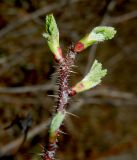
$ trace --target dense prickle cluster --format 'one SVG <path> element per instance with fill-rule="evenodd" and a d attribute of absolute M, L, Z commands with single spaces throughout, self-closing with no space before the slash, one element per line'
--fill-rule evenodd
<path fill-rule="evenodd" d="M 49 143 L 47 147 L 47 150 L 44 149 L 42 156 L 42 160 L 54 160 L 55 158 L 55 154 L 57 147 L 56 142 L 57 144 L 57 140 L 53 143 Z"/>
<path fill-rule="evenodd" d="M 58 94 L 57 107 L 57 111 L 62 111 L 64 110 L 64 106 L 66 105 L 68 98 L 68 82 L 69 70 L 68 72 L 69 67 L 66 62 L 66 59 L 64 59 L 63 64 L 62 62 L 59 66 L 59 78 L 58 76 L 59 80 L 59 89 Z"/>
<path fill-rule="evenodd" d="M 63 111 L 65 106 L 66 105 L 68 101 L 69 91 L 68 79 L 72 66 L 73 66 L 76 54 L 76 52 L 74 52 L 74 46 L 72 45 L 69 49 L 68 53 L 67 54 L 65 59 L 64 57 L 64 60 L 61 64 L 60 62 L 58 69 L 59 67 L 58 75 L 59 73 L 59 90 L 58 94 L 57 109 L 59 111 Z"/>

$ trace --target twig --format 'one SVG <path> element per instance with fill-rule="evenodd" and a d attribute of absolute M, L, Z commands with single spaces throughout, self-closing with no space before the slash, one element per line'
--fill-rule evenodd
<path fill-rule="evenodd" d="M 123 99 L 116 99 L 112 98 L 108 97 L 110 98 L 86 98 L 88 99 L 85 98 L 86 105 L 90 104 L 103 105 L 103 104 L 108 105 L 119 106 L 117 107 L 124 106 L 126 107 L 131 106 L 137 106 L 137 99 L 130 99 L 132 100 L 125 99 L 127 100 Z"/>
<path fill-rule="evenodd" d="M 9 32 L 10 32 L 20 26 L 24 24 L 33 19 L 33 20 L 38 17 L 51 11 L 61 7 L 65 4 L 64 3 L 58 4 L 60 3 L 56 3 L 49 5 L 47 7 L 47 5 L 44 7 L 37 10 L 31 14 L 28 15 L 18 19 L 18 20 L 15 21 L 10 24 L 6 27 L 1 30 L 0 33 L 0 37 L 1 37 L 8 33 Z"/>
<path fill-rule="evenodd" d="M 31 86 L 17 87 L 1 87 L 0 90 L 0 94 L 22 94 L 30 92 L 34 92 L 45 91 L 52 89 L 53 89 L 53 85 L 46 83 L 48 84 L 39 85 Z"/>
<path fill-rule="evenodd" d="M 32 53 L 28 50 L 30 49 L 25 49 L 24 51 L 20 51 L 14 55 L 13 56 L 9 56 L 9 59 L 8 57 L 6 61 L 5 59 L 5 63 L 1 63 L 2 65 L 0 73 L 0 76 L 6 72 L 7 70 L 8 72 L 10 68 L 15 65 L 22 62 L 22 60 L 25 60 L 23 59 L 27 57 Z M 22 54 L 20 53 L 23 52 Z"/>
<path fill-rule="evenodd" d="M 94 97 L 99 96 L 116 98 L 125 99 L 129 100 L 136 99 L 137 97 L 135 94 L 127 92 L 120 91 L 115 89 L 111 88 L 104 86 L 106 87 L 98 87 L 86 92 L 85 95 L 86 96 L 88 97 L 90 94 L 90 97 Z M 46 84 L 42 85 L 30 86 L 21 87 L 7 88 L 3 88 L 3 92 L 1 89 L 0 92 L 1 94 L 5 94 L 6 93 L 11 94 L 9 93 L 13 94 L 17 94 L 15 93 L 21 94 L 31 92 L 37 92 L 42 91 L 40 92 L 46 91 L 50 89 L 53 89 L 53 86 L 50 84 Z M 15 97 L 11 97 L 10 99 L 10 95 L 0 95 L 0 101 L 5 102 L 15 103 L 19 99 Z M 25 97 L 27 98 L 23 98 L 24 103 L 30 103 L 35 104 L 36 102 L 33 98 L 29 98 Z"/>
<path fill-rule="evenodd" d="M 116 4 L 117 3 L 113 0 L 111 0 L 108 5 L 105 13 L 99 25 L 106 25 L 109 18 L 109 12 L 113 10 Z M 97 48 L 97 44 L 96 44 L 90 48 L 88 59 L 89 60 L 86 67 L 85 73 L 87 73 L 88 72 L 90 67 L 91 67 L 91 63 L 93 62 L 96 52 Z"/>
<path fill-rule="evenodd" d="M 107 23 L 112 24 L 123 23 L 125 21 L 129 21 L 127 20 L 133 19 L 137 17 L 137 10 L 130 12 L 120 16 L 114 17 L 109 18 L 107 21 Z"/>
<path fill-rule="evenodd" d="M 132 105 L 133 106 L 137 106 L 137 99 L 134 94 L 124 92 L 116 91 L 111 91 L 107 89 L 103 88 L 92 91 L 94 92 L 94 96 L 97 96 L 102 94 L 104 96 L 111 96 L 120 99 L 108 98 L 92 98 L 93 94 L 91 94 L 91 97 L 87 97 L 87 95 L 82 99 L 78 99 L 78 101 L 71 105 L 71 108 L 67 111 L 72 112 L 73 112 L 77 110 L 83 105 L 91 104 L 95 104 L 99 105 L 106 104 L 117 106 L 128 106 Z M 14 154 L 20 145 L 23 137 L 19 137 L 19 138 L 15 140 L 1 148 L 0 153 L 0 157 L 4 155 L 10 154 Z M 41 132 L 45 131 L 49 125 L 50 124 L 50 120 L 46 121 L 44 121 L 44 122 L 37 126 L 33 129 L 29 131 L 27 136 L 27 140 L 29 140 L 40 133 Z M 123 98 L 125 99 L 122 99 Z"/>
<path fill-rule="evenodd" d="M 79 1 L 77 0 L 72 0 L 74 1 L 70 1 L 69 3 L 67 1 L 63 1 L 60 3 L 52 3 L 54 4 L 44 6 L 44 7 L 39 9 L 28 15 L 20 18 L 16 20 L 7 26 L 2 29 L 1 28 L 0 34 L 0 38 L 2 37 L 6 34 L 14 30 L 20 26 L 26 23 L 31 20 L 34 20 L 39 17 L 47 13 L 52 11 L 53 10 L 59 9 L 66 5 L 67 3 L 70 4 Z"/>
<path fill-rule="evenodd" d="M 58 58 L 58 75 L 59 87 L 57 96 L 57 104 L 55 112 L 55 114 L 52 119 L 49 130 L 48 142 L 46 146 L 43 151 L 43 155 L 42 156 L 43 160 L 54 160 L 57 148 L 57 146 L 58 138 L 61 132 L 60 133 L 60 128 L 65 117 L 66 113 L 66 107 L 68 102 L 69 96 L 69 92 L 70 90 L 68 82 L 68 78 L 72 67 L 74 65 L 74 61 L 77 53 L 74 50 L 74 46 L 72 45 L 69 49 L 67 54 L 65 58 L 61 56 L 59 60 Z"/>
<path fill-rule="evenodd" d="M 1 157 L 8 154 L 12 154 L 16 153 L 16 151 L 20 145 L 22 141 L 23 136 L 22 138 L 22 136 L 20 137 L 8 144 L 1 148 L 0 153 L 0 157 Z M 28 132 L 27 139 L 28 140 L 39 134 L 41 132 L 45 131 L 49 125 L 50 124 L 50 120 L 46 121 L 45 121 L 41 123 L 41 124 L 37 126 L 33 129 Z M 72 112 L 79 109 L 79 107 L 80 107 L 84 104 L 84 100 L 79 100 L 77 103 L 73 104 L 71 108 L 70 107 L 69 111 Z"/>
<path fill-rule="evenodd" d="M 86 96 L 90 95 L 91 97 L 100 96 L 105 96 L 115 98 L 125 99 L 129 100 L 132 99 L 136 99 L 137 97 L 136 95 L 128 92 L 125 92 L 114 89 L 107 87 L 101 87 L 93 89 L 92 90 L 87 92 L 86 94 L 85 92 Z"/>
<path fill-rule="evenodd" d="M 23 136 L 22 136 L 17 139 L 8 144 L 1 148 L 0 153 L 0 157 L 1 157 L 8 154 L 14 154 L 22 142 Z M 46 129 L 49 124 L 50 121 L 44 121 L 44 122 L 34 128 L 35 129 L 30 130 L 30 131 L 27 136 L 27 140 L 31 139 L 32 138 L 38 134 Z"/>

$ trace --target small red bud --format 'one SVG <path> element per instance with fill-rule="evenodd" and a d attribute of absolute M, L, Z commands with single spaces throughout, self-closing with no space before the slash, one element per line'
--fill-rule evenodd
<path fill-rule="evenodd" d="M 61 60 L 62 62 L 63 57 L 62 52 L 62 50 L 59 46 L 58 50 L 58 54 L 55 54 L 54 57 L 55 60 L 58 64 Z M 59 56 L 56 56 L 57 55 Z"/>
<path fill-rule="evenodd" d="M 80 42 L 76 43 L 76 44 L 74 48 L 75 53 L 76 52 L 80 52 L 84 50 L 84 44 Z"/>
<path fill-rule="evenodd" d="M 55 55 L 54 54 L 54 60 L 58 63 L 60 62 L 60 58 L 59 60 L 58 57 Z"/>
<path fill-rule="evenodd" d="M 73 96 L 76 95 L 76 91 L 72 89 L 71 91 L 70 89 L 69 96 Z"/>
<path fill-rule="evenodd" d="M 60 46 L 58 49 L 58 52 L 62 58 L 62 50 Z"/>

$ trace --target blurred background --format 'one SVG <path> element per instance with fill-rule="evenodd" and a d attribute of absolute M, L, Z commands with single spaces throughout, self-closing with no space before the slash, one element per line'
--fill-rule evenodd
<path fill-rule="evenodd" d="M 42 150 L 42 146 L 46 143 L 47 135 L 47 127 L 49 123 L 55 103 L 54 97 L 48 96 L 55 94 L 56 87 L 56 76 L 51 76 L 56 70 L 56 65 L 50 52 L 45 40 L 42 36 L 44 29 L 44 22 L 45 16 L 49 13 L 53 13 L 56 19 L 60 32 L 60 41 L 64 55 L 71 44 L 76 42 L 93 28 L 100 25 L 106 25 L 113 26 L 117 29 L 117 34 L 113 40 L 108 41 L 93 46 L 77 56 L 76 63 L 77 67 L 73 70 L 77 73 L 72 75 L 70 79 L 70 84 L 73 85 L 79 81 L 89 70 L 95 58 L 99 60 L 108 71 L 107 75 L 103 80 L 102 84 L 95 88 L 75 96 L 70 102 L 68 109 L 71 113 L 75 114 L 79 117 L 67 116 L 61 131 L 66 132 L 59 139 L 59 148 L 57 152 L 57 158 L 63 160 L 133 160 L 137 160 L 137 66 L 137 0 L 131 0 L 60 0 L 56 1 L 50 0 L 1 0 L 0 3 L 0 159 L 5 160 L 29 160 L 31 159 L 36 160 L 40 159 L 40 154 Z"/>

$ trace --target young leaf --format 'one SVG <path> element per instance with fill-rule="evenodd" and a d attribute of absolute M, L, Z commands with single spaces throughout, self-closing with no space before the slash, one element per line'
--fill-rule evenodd
<path fill-rule="evenodd" d="M 93 29 L 93 30 L 78 42 L 75 46 L 75 50 L 76 52 L 80 52 L 88 47 L 93 44 L 98 42 L 102 42 L 106 40 L 112 39 L 116 33 L 116 30 L 112 27 L 102 26 L 100 26 Z"/>
<path fill-rule="evenodd" d="M 56 132 L 60 127 L 64 119 L 65 115 L 65 113 L 59 112 L 53 117 L 51 124 L 50 131 L 51 134 L 57 133 Z"/>
<path fill-rule="evenodd" d="M 102 64 L 100 63 L 96 60 L 95 60 L 92 66 L 90 71 L 89 72 L 84 78 L 83 80 L 82 80 L 74 86 L 72 90 L 76 91 L 77 93 L 80 92 L 87 90 L 94 87 L 100 83 L 101 83 L 101 79 L 106 75 L 107 71 L 106 69 L 102 69 Z"/>
<path fill-rule="evenodd" d="M 92 41 L 99 42 L 103 42 L 101 41 L 112 39 L 116 33 L 116 30 L 112 27 L 100 26 L 95 28 L 94 28 L 90 34 L 89 36 L 91 37 Z"/>
<path fill-rule="evenodd" d="M 46 16 L 45 25 L 46 32 L 43 34 L 43 37 L 46 38 L 47 41 L 50 49 L 54 55 L 57 60 L 63 59 L 62 58 L 62 53 L 59 43 L 59 33 L 57 25 L 55 20 L 53 14 L 50 14 Z"/>

